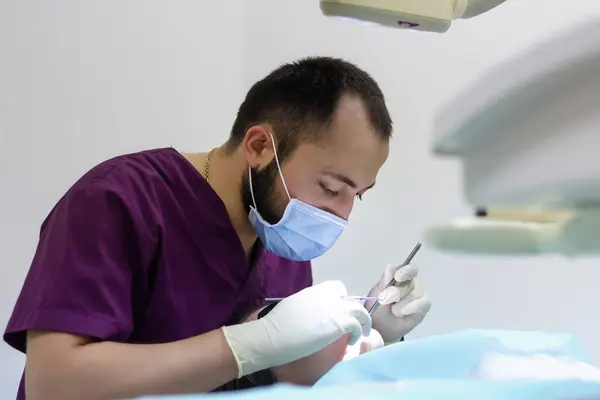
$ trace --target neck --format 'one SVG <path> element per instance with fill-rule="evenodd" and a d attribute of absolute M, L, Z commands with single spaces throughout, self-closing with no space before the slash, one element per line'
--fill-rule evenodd
<path fill-rule="evenodd" d="M 245 163 L 237 156 L 237 153 L 230 154 L 226 154 L 222 148 L 218 148 L 213 154 L 210 160 L 208 182 L 212 188 L 217 194 L 224 204 L 230 219 L 230 221 L 243 246 L 247 256 L 250 257 L 254 245 L 257 239 L 256 233 L 248 219 L 248 213 L 243 203 L 241 193 L 241 184 L 243 175 L 246 169 Z M 208 154 L 194 154 L 186 156 L 204 177 L 204 165 Z"/>

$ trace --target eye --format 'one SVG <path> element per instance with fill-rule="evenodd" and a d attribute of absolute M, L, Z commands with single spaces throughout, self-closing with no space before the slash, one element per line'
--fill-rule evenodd
<path fill-rule="evenodd" d="M 338 192 L 330 189 L 326 187 L 323 183 L 319 183 L 320 186 L 323 191 L 329 196 L 333 197 L 338 195 Z"/>
<path fill-rule="evenodd" d="M 363 200 L 363 194 L 357 193 L 356 196 L 356 198 L 360 199 L 358 200 L 361 201 Z"/>

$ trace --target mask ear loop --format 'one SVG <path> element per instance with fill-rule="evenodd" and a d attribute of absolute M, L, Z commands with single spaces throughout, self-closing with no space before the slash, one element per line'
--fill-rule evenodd
<path fill-rule="evenodd" d="M 269 132 L 270 135 L 272 140 L 272 143 L 274 151 L 274 155 L 276 163 L 282 183 L 287 195 L 289 200 L 291 200 L 291 197 L 284 179 L 278 158 L 276 146 L 274 142 L 274 138 L 273 133 Z"/>
<path fill-rule="evenodd" d="M 252 170 L 250 166 L 248 170 L 249 176 L 249 183 L 251 195 L 255 211 L 257 208 L 255 198 L 253 190 L 252 175 Z"/>
<path fill-rule="evenodd" d="M 278 158 L 277 151 L 274 141 L 274 137 L 272 133 L 269 132 L 271 138 L 274 151 L 274 155 L 276 163 L 281 180 L 286 193 L 289 200 L 292 200 L 290 195 L 284 178 L 282 172 Z M 252 177 L 252 170 L 250 166 L 248 170 L 249 174 L 249 183 L 251 195 L 253 203 L 255 209 L 257 209 L 253 188 Z"/>

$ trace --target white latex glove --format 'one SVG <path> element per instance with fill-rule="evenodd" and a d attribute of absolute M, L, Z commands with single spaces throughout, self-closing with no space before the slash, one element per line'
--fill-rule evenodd
<path fill-rule="evenodd" d="M 343 299 L 347 294 L 346 288 L 341 281 L 328 281 L 305 289 L 283 300 L 264 317 L 258 320 L 222 328 L 238 365 L 238 378 L 257 371 L 289 363 L 317 352 L 338 339 L 345 334 L 349 334 L 349 344 L 355 344 L 362 335 L 369 336 L 371 329 L 371 318 L 360 302 Z"/>
<path fill-rule="evenodd" d="M 410 264 L 401 268 L 391 265 L 387 266 L 380 280 L 370 292 L 369 296 L 377 296 L 380 302 L 379 308 L 372 316 L 373 326 L 382 336 L 386 343 L 396 342 L 422 322 L 431 307 L 431 301 L 425 294 L 418 278 L 418 268 L 414 265 Z M 386 289 L 385 288 L 393 278 L 399 283 Z M 364 304 L 368 311 L 375 301 L 369 301 Z"/>

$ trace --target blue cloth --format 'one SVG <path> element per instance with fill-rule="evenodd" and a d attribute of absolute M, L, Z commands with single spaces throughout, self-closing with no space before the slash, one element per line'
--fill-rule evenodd
<path fill-rule="evenodd" d="M 500 381 L 492 382 L 459 380 L 451 381 L 423 382 L 404 388 L 382 385 L 337 386 L 314 388 L 303 388 L 286 385 L 277 385 L 265 388 L 234 392 L 203 395 L 156 397 L 150 400 L 330 400 L 436 400 L 470 400 L 474 399 L 497 400 L 556 400 L 595 399 L 600 395 L 600 388 L 598 384 L 583 382 L 504 382 Z"/>
<path fill-rule="evenodd" d="M 525 331 L 469 330 L 429 337 L 424 339 L 401 342 L 378 349 L 355 358 L 338 364 L 318 382 L 316 386 L 354 384 L 361 382 L 379 382 L 422 379 L 433 380 L 464 379 L 470 378 L 485 354 L 492 352 L 519 355 L 545 354 L 552 355 L 564 355 L 588 363 L 587 355 L 574 337 L 567 334 Z"/>
<path fill-rule="evenodd" d="M 570 357 L 584 362 L 588 361 L 586 354 L 572 335 L 540 332 L 472 330 L 441 335 L 419 340 L 402 342 L 379 349 L 337 365 L 312 388 L 296 387 L 288 385 L 279 385 L 239 392 L 160 398 L 172 400 L 276 400 L 355 400 L 392 400 L 398 398 L 405 400 L 462 399 L 517 400 L 600 398 L 600 383 L 577 381 L 486 381 L 473 379 L 473 374 L 486 354 L 491 352 L 515 355 L 528 355 L 543 354 Z"/>

